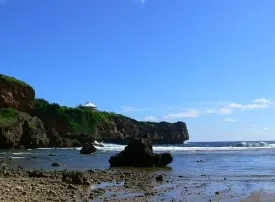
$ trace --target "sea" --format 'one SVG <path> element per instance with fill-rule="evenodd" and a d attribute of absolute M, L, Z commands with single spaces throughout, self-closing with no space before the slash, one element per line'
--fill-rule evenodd
<path fill-rule="evenodd" d="M 161 173 L 172 178 L 182 176 L 185 181 L 196 182 L 200 182 L 203 180 L 208 183 L 207 190 L 214 186 L 213 182 L 220 182 L 227 179 L 226 186 L 232 183 L 232 186 L 238 187 L 236 191 L 240 189 L 251 191 L 255 190 L 261 186 L 261 188 L 268 189 L 275 193 L 274 183 L 275 177 L 275 141 L 233 141 L 229 142 L 185 142 L 184 144 L 172 145 L 153 145 L 153 149 L 154 153 L 171 152 L 174 161 L 164 168 L 143 168 L 149 172 Z M 109 158 L 123 150 L 126 145 L 110 144 L 104 144 L 104 147 L 97 147 L 97 152 L 91 155 L 80 155 L 80 148 L 46 148 L 19 150 L 0 150 L 0 164 L 9 161 L 14 165 L 19 165 L 27 169 L 59 169 L 76 170 L 99 169 L 104 169 L 109 168 Z M 63 166 L 56 168 L 51 166 L 52 162 L 62 163 Z M 221 189 L 221 184 L 217 187 Z"/>

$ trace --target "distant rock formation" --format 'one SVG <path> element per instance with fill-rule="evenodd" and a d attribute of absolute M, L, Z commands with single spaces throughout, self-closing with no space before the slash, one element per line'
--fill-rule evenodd
<path fill-rule="evenodd" d="M 35 99 L 35 92 L 32 87 L 24 82 L 8 76 L 0 74 L 0 142 L 0 148 L 21 147 L 39 147 L 43 146 L 56 147 L 77 147 L 82 146 L 86 143 L 93 143 L 97 140 L 106 143 L 111 143 L 126 144 L 133 139 L 146 135 L 151 139 L 153 143 L 160 144 L 180 144 L 189 139 L 188 131 L 185 122 L 180 122 L 172 123 L 162 122 L 158 123 L 154 122 L 147 122 L 137 121 L 131 118 L 118 114 L 95 110 L 91 110 L 84 108 L 77 107 L 73 108 L 59 105 L 55 103 L 50 103 L 43 99 Z"/>
<path fill-rule="evenodd" d="M 154 154 L 153 152 L 151 139 L 147 136 L 143 136 L 145 137 L 135 139 L 130 142 L 125 148 L 125 149 L 116 155 L 110 157 L 109 162 L 111 167 L 121 167 L 125 166 L 142 167 L 167 166 L 165 165 L 167 165 L 173 161 L 173 158 L 170 153 L 168 153 Z"/>

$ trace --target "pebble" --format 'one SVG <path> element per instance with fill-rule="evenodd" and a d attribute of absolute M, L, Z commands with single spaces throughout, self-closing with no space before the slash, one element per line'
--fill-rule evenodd
<path fill-rule="evenodd" d="M 24 190 L 23 187 L 19 186 L 17 186 L 14 188 L 18 191 L 23 191 Z"/>

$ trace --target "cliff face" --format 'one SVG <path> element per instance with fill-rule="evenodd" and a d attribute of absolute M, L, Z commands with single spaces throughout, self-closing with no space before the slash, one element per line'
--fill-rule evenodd
<path fill-rule="evenodd" d="M 125 116 L 118 114 L 99 111 L 93 111 L 83 108 L 72 108 L 64 106 L 60 106 L 55 103 L 51 104 L 42 99 L 35 99 L 35 93 L 32 87 L 27 84 L 12 77 L 0 75 L 0 148 L 8 148 L 24 146 L 29 147 L 51 146 L 60 147 L 80 146 L 87 142 L 95 140 L 103 140 L 104 142 L 121 143 L 126 143 L 130 140 L 136 137 L 140 137 L 146 135 L 150 137 L 153 143 L 166 144 L 179 144 L 189 139 L 188 131 L 185 122 L 170 123 L 164 122 L 157 123 L 147 122 L 140 122 Z"/>
<path fill-rule="evenodd" d="M 0 109 L 3 108 L 14 108 L 23 111 L 33 108 L 34 104 L 33 102 L 35 97 L 35 92 L 33 88 L 27 84 L 23 82 L 12 77 L 9 77 L 2 74 L 0 74 L 0 87 L 1 85 L 0 92 Z"/>
<path fill-rule="evenodd" d="M 28 114 L 24 112 L 20 112 L 14 109 L 10 108 L 6 108 L 4 109 L 0 109 L 0 148 L 4 148 L 7 149 L 16 147 L 20 148 L 21 147 L 33 148 L 42 147 L 48 146 L 48 141 L 42 121 L 36 117 L 32 117 Z"/>
<path fill-rule="evenodd" d="M 98 127 L 97 133 L 98 133 L 97 137 L 105 142 L 126 143 L 130 140 L 136 137 L 149 136 L 153 143 L 162 144 L 180 144 L 189 139 L 188 131 L 185 123 L 183 122 L 172 123 L 164 122 L 157 123 L 151 122 L 139 122 L 133 119 L 127 117 L 121 116 L 113 116 L 112 119 L 112 124 L 109 124 L 109 127 Z"/>

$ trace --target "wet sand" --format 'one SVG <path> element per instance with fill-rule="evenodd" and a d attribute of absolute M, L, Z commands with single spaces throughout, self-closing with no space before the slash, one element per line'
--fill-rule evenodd
<path fill-rule="evenodd" d="M 252 182 L 256 185 L 249 188 L 247 182 L 240 182 L 233 179 L 212 179 L 203 175 L 198 179 L 191 179 L 186 176 L 169 176 L 162 174 L 162 180 L 157 182 L 156 178 L 160 174 L 151 172 L 140 169 L 129 169 L 125 170 L 117 169 L 110 169 L 100 170 L 96 169 L 84 171 L 66 171 L 25 170 L 19 167 L 15 169 L 9 168 L 4 168 L 0 169 L 0 201 L 56 201 L 188 201 L 192 202 L 197 201 L 222 201 L 231 202 L 240 201 L 244 202 L 265 201 L 275 201 L 275 192 L 267 188 L 267 185 L 273 186 L 273 180 L 261 182 Z"/>

